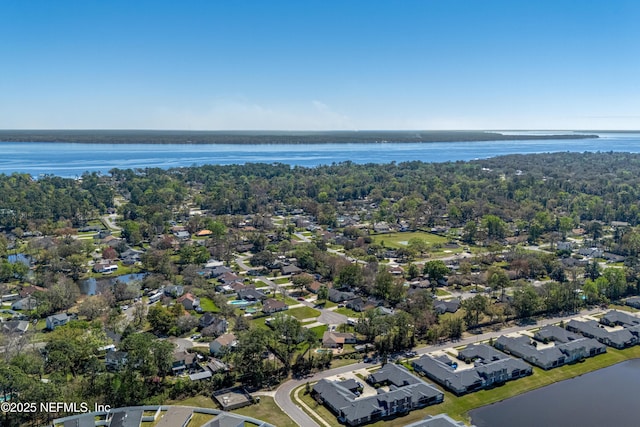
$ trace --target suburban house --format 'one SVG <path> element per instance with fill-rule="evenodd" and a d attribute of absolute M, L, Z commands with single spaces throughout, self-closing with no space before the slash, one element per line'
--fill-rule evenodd
<path fill-rule="evenodd" d="M 619 349 L 621 349 L 632 346 L 638 343 L 638 337 L 633 334 L 627 329 L 622 329 L 610 331 L 600 326 L 595 320 L 581 321 L 573 319 L 568 322 L 566 327 L 568 331 L 580 333 L 589 338 L 594 338 L 603 344 Z"/>
<path fill-rule="evenodd" d="M 121 258 L 123 264 L 128 265 L 132 265 L 136 263 L 141 261 L 141 255 L 143 252 L 129 248 L 125 251 L 120 254 L 120 260 Z"/>
<path fill-rule="evenodd" d="M 267 298 L 263 303 L 262 311 L 266 314 L 270 314 L 275 313 L 280 311 L 284 311 L 288 309 L 288 305 L 282 301 L 273 299 L 274 298 Z"/>
<path fill-rule="evenodd" d="M 94 264 L 93 268 L 92 268 L 94 272 L 99 273 L 108 274 L 114 272 L 118 269 L 118 265 L 115 262 L 107 260 L 103 260 Z"/>
<path fill-rule="evenodd" d="M 594 339 L 590 338 L 581 338 L 564 342 L 559 342 L 552 346 L 544 346 L 540 342 L 540 349 L 536 341 L 532 341 L 528 336 L 511 337 L 505 336 L 501 336 L 496 341 L 494 345 L 497 349 L 516 356 L 534 365 L 546 370 L 561 366 L 565 364 L 606 352 L 606 346 Z"/>
<path fill-rule="evenodd" d="M 222 413 L 217 416 L 212 420 L 208 422 L 201 427 L 245 427 L 245 420 L 242 418 L 233 415 L 229 413 Z"/>
<path fill-rule="evenodd" d="M 49 316 L 46 319 L 46 329 L 50 330 L 54 330 L 56 327 L 65 325 L 70 320 L 69 316 L 65 313 L 61 313 L 63 314 L 57 314 Z"/>
<path fill-rule="evenodd" d="M 458 369 L 457 363 L 445 356 L 436 357 L 424 355 L 411 363 L 416 371 L 422 373 L 458 395 L 473 392 L 487 387 L 523 377 L 532 374 L 532 367 L 521 360 L 513 358 L 485 344 L 473 344 L 458 352 L 458 359 L 474 364 L 471 368 Z"/>
<path fill-rule="evenodd" d="M 293 275 L 303 272 L 300 268 L 295 265 L 291 264 L 287 265 L 282 265 L 280 268 L 282 276 L 283 275 Z"/>
<path fill-rule="evenodd" d="M 180 351 L 176 351 L 173 356 L 172 371 L 174 375 L 178 375 L 186 370 L 193 369 L 197 368 L 200 355 L 196 353 L 190 353 L 185 350 Z"/>
<path fill-rule="evenodd" d="M 442 300 L 438 300 L 434 301 L 434 308 L 438 314 L 453 313 L 457 312 L 460 307 L 460 299 L 447 300 L 449 301 Z"/>
<path fill-rule="evenodd" d="M 347 302 L 347 307 L 357 312 L 362 312 L 379 306 L 382 302 L 373 298 L 369 298 L 357 297 Z"/>
<path fill-rule="evenodd" d="M 164 288 L 164 295 L 176 298 L 180 296 L 184 293 L 184 287 L 180 285 L 169 285 Z"/>
<path fill-rule="evenodd" d="M 325 331 L 323 335 L 322 343 L 322 347 L 327 348 L 342 348 L 344 344 L 356 344 L 356 335 L 353 333 L 343 333 L 332 331 Z"/>
<path fill-rule="evenodd" d="M 199 321 L 199 328 L 202 329 L 211 327 L 211 328 L 216 336 L 222 335 L 227 332 L 228 326 L 228 321 L 223 318 L 215 316 L 215 315 L 209 312 L 205 312 L 202 316 Z"/>
<path fill-rule="evenodd" d="M 381 388 L 375 396 L 359 397 L 359 391 L 353 387 L 358 385 L 354 380 L 340 381 L 331 381 L 324 378 L 315 384 L 312 390 L 313 396 L 337 415 L 339 421 L 349 426 L 356 426 L 372 422 L 380 419 L 442 402 L 444 398 L 444 394 L 435 388 L 409 372 L 406 368 L 393 364 L 388 364 L 376 372 L 376 376 L 371 381 L 380 384 L 390 384 L 389 391 L 385 392 Z"/>
<path fill-rule="evenodd" d="M 619 326 L 626 327 L 624 328 L 640 325 L 640 318 L 637 317 L 625 312 L 615 310 L 611 310 L 604 314 L 600 319 L 600 323 L 612 327 Z"/>
<path fill-rule="evenodd" d="M 125 366 L 127 362 L 128 353 L 124 351 L 107 351 L 105 355 L 105 367 L 109 370 L 117 371 Z"/>
<path fill-rule="evenodd" d="M 638 309 L 640 309 L 640 296 L 633 296 L 635 297 L 631 297 L 625 300 L 625 304 L 628 306 Z"/>
<path fill-rule="evenodd" d="M 254 301 L 261 301 L 266 299 L 267 297 L 264 292 L 253 287 L 245 287 L 245 288 L 237 291 L 237 298 L 241 300 Z"/>
<path fill-rule="evenodd" d="M 4 322 L 0 321 L 0 331 L 3 334 L 23 334 L 28 330 L 29 326 L 29 322 L 25 320 L 9 320 Z"/>
<path fill-rule="evenodd" d="M 12 303 L 11 308 L 13 310 L 33 310 L 37 308 L 37 301 L 34 297 L 30 296 L 26 297 Z"/>
<path fill-rule="evenodd" d="M 467 427 L 467 425 L 460 421 L 456 421 L 451 418 L 446 414 L 439 414 L 434 416 L 428 416 L 423 420 L 404 426 L 407 427 Z M 472 425 L 468 427 L 476 427 Z"/>
<path fill-rule="evenodd" d="M 29 285 L 21 289 L 19 293 L 20 297 L 24 298 L 31 295 L 36 292 L 47 292 L 48 290 L 49 289 L 38 286 L 33 285 Z"/>
<path fill-rule="evenodd" d="M 231 349 L 237 345 L 237 340 L 234 334 L 226 333 L 217 338 L 209 344 L 210 352 L 214 355 L 220 355 L 226 351 Z"/>
<path fill-rule="evenodd" d="M 226 273 L 233 273 L 232 269 L 229 267 L 222 265 L 218 265 L 213 267 L 209 267 L 210 269 L 210 275 L 212 278 L 216 278 L 221 276 Z"/>
<path fill-rule="evenodd" d="M 312 293 L 317 294 L 320 289 L 323 285 L 319 282 L 314 280 L 306 286 L 306 290 Z"/>
<path fill-rule="evenodd" d="M 352 292 L 348 292 L 340 291 L 336 289 L 332 288 L 330 288 L 328 297 L 331 302 L 338 303 L 342 303 L 353 299 L 357 296 Z"/>
<path fill-rule="evenodd" d="M 198 298 L 194 296 L 190 293 L 186 293 L 177 299 L 177 302 L 182 304 L 185 309 L 188 310 L 194 310 L 198 307 L 200 306 L 200 301 Z"/>

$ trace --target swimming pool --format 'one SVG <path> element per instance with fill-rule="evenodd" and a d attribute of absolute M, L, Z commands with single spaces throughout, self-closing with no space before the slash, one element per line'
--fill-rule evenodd
<path fill-rule="evenodd" d="M 246 300 L 231 300 L 233 301 L 229 301 L 229 304 L 236 306 L 243 307 L 251 304 L 251 302 Z"/>

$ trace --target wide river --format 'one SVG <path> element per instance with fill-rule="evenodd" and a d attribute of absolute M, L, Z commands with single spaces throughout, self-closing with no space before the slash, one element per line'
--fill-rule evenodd
<path fill-rule="evenodd" d="M 472 423 L 478 427 L 615 427 L 640 427 L 640 419 L 637 412 L 640 393 L 640 359 L 635 359 L 548 386 L 490 405 L 471 411 Z"/>
<path fill-rule="evenodd" d="M 378 163 L 401 162 L 418 160 L 428 162 L 464 161 L 499 156 L 498 155 L 556 152 L 585 152 L 612 151 L 640 153 L 640 133 L 612 133 L 597 133 L 601 138 L 583 139 L 568 139 L 426 143 L 336 143 L 314 144 L 265 144 L 249 145 L 227 144 L 112 144 L 9 142 L 0 142 L 0 173 L 9 174 L 16 172 L 34 175 L 49 174 L 65 177 L 77 177 L 86 172 L 99 172 L 105 174 L 113 168 L 130 169 L 152 167 L 167 168 L 209 164 L 281 163 L 310 167 L 348 161 L 356 163 Z"/>

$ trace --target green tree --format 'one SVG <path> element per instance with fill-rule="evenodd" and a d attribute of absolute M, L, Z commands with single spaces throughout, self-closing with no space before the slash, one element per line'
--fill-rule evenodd
<path fill-rule="evenodd" d="M 432 290 L 434 292 L 438 282 L 451 272 L 442 260 L 433 260 L 425 263 L 423 273 L 428 276 L 431 284 Z"/>
<path fill-rule="evenodd" d="M 464 321 L 469 329 L 473 329 L 479 325 L 480 316 L 486 312 L 489 303 L 487 298 L 485 296 L 477 294 L 474 297 L 467 299 L 462 302 L 462 307 L 465 311 L 464 317 Z"/>
<path fill-rule="evenodd" d="M 338 288 L 352 288 L 359 287 L 363 282 L 363 275 L 362 270 L 359 265 L 355 264 L 349 264 L 344 267 L 339 271 L 338 276 L 336 280 L 336 284 Z"/>
<path fill-rule="evenodd" d="M 541 301 L 536 289 L 531 285 L 527 284 L 516 289 L 513 298 L 513 307 L 516 313 L 519 318 L 529 318 L 535 314 L 541 307 Z"/>
<path fill-rule="evenodd" d="M 501 239 L 505 237 L 507 228 L 505 223 L 502 219 L 495 215 L 485 215 L 482 220 L 482 224 L 483 228 L 487 230 L 487 237 L 490 239 Z"/>

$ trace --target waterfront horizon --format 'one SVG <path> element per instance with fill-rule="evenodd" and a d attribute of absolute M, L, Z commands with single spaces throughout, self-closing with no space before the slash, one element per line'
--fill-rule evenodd
<path fill-rule="evenodd" d="M 140 143 L 129 144 L 50 142 L 4 142 L 0 140 L 0 173 L 9 175 L 13 173 L 26 173 L 35 177 L 46 174 L 69 178 L 80 177 L 84 172 L 106 174 L 113 169 L 176 168 L 210 164 L 223 165 L 255 163 L 281 163 L 293 166 L 314 167 L 344 162 L 381 164 L 415 161 L 431 162 L 468 161 L 512 154 L 526 154 L 556 152 L 640 152 L 640 132 L 599 132 L 596 138 L 572 139 L 549 139 L 441 142 L 396 142 L 388 141 L 343 143 L 337 142 L 288 144 L 284 143 L 236 144 Z"/>

